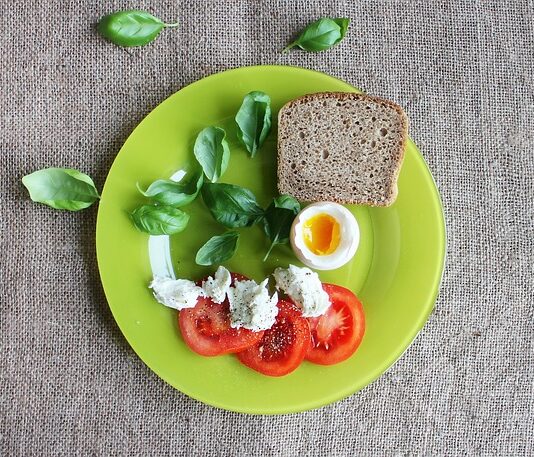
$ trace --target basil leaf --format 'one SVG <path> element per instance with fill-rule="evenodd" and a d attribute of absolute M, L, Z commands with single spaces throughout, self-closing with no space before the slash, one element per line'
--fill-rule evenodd
<path fill-rule="evenodd" d="M 226 134 L 225 130 L 218 127 L 211 126 L 202 130 L 197 137 L 194 146 L 194 154 L 209 181 L 215 182 L 220 178 L 227 168 L 230 156 L 230 152 L 227 141 L 225 140 Z"/>
<path fill-rule="evenodd" d="M 201 171 L 195 173 L 188 179 L 177 182 L 170 180 L 155 180 L 145 192 L 138 186 L 138 190 L 145 196 L 160 204 L 176 207 L 184 206 L 192 202 L 197 196 L 203 183 L 203 175 Z"/>
<path fill-rule="evenodd" d="M 246 95 L 238 112 L 235 118 L 238 128 L 237 135 L 239 139 L 245 146 L 251 157 L 254 157 L 259 147 L 261 147 L 270 131 L 271 127 L 271 115 L 270 98 L 266 93 L 258 91 L 253 91 Z"/>
<path fill-rule="evenodd" d="M 196 255 L 196 259 L 195 260 L 198 265 L 207 265 L 220 264 L 232 257 L 236 251 L 238 246 L 239 233 L 235 231 L 230 231 L 221 235 L 210 238 L 199 250 Z"/>
<path fill-rule="evenodd" d="M 131 213 L 131 217 L 135 226 L 141 231 L 154 235 L 172 235 L 180 232 L 184 230 L 189 220 L 189 215 L 181 210 L 168 206 L 162 205 L 158 206 L 150 205 L 144 205 L 139 207 Z"/>
<path fill-rule="evenodd" d="M 263 260 L 264 261 L 268 258 L 272 250 L 275 245 L 288 243 L 291 227 L 294 219 L 301 209 L 299 202 L 289 195 L 281 195 L 276 197 L 267 209 L 265 213 L 264 224 L 264 232 L 270 240 L 271 244 Z"/>
<path fill-rule="evenodd" d="M 128 10 L 113 13 L 102 17 L 98 25 L 98 32 L 105 38 L 117 45 L 125 47 L 138 46 L 142 46 L 147 44 L 154 40 L 164 27 L 175 27 L 179 24 L 165 24 L 159 19 L 147 12 L 139 10 Z"/>
<path fill-rule="evenodd" d="M 343 39 L 347 31 L 350 20 L 349 18 L 322 18 L 306 26 L 297 39 L 286 47 L 282 52 L 286 52 L 293 47 L 297 46 L 306 51 L 320 51 L 328 49 L 337 44 Z"/>
<path fill-rule="evenodd" d="M 336 19 L 332 19 L 340 26 L 341 37 L 338 40 L 338 41 L 334 43 L 334 45 L 338 44 L 345 36 L 349 26 L 350 20 L 349 18 L 334 18 Z"/>
<path fill-rule="evenodd" d="M 262 218 L 264 213 L 263 209 L 259 206 L 253 193 L 248 189 L 235 185 L 223 183 L 206 183 L 202 188 L 202 196 L 205 203 L 215 220 L 221 224 L 229 228 L 234 228 L 250 226 L 258 222 Z"/>
<path fill-rule="evenodd" d="M 80 210 L 91 206 L 99 197 L 98 193 L 92 180 L 89 176 L 73 169 L 51 168 L 47 168 L 27 175 L 22 178 L 22 182 L 28 190 L 33 201 L 45 204 L 56 209 L 64 209 L 72 211 Z"/>

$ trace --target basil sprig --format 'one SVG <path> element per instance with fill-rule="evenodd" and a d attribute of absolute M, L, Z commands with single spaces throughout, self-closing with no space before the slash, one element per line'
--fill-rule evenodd
<path fill-rule="evenodd" d="M 298 201 L 289 195 L 280 195 L 274 199 L 265 212 L 263 228 L 266 235 L 270 240 L 271 244 L 263 260 L 264 261 L 268 258 L 274 246 L 278 244 L 286 244 L 289 240 L 290 230 L 295 217 L 299 212 L 301 207 Z"/>
<path fill-rule="evenodd" d="M 138 186 L 138 190 L 145 196 L 160 204 L 176 207 L 184 206 L 192 202 L 197 196 L 203 183 L 203 174 L 200 169 L 190 177 L 186 177 L 178 182 L 170 180 L 161 179 L 154 181 L 145 192 Z"/>
<path fill-rule="evenodd" d="M 205 183 L 202 189 L 202 195 L 204 202 L 215 220 L 221 224 L 229 228 L 248 227 L 258 222 L 263 217 L 264 211 L 258 204 L 254 195 L 250 190 L 240 186 L 224 183 Z"/>
<path fill-rule="evenodd" d="M 216 182 L 226 170 L 228 166 L 230 156 L 230 152 L 228 144 L 226 140 L 226 134 L 225 130 L 219 127 L 211 126 L 202 130 L 197 137 L 194 146 L 194 154 L 209 181 Z"/>
<path fill-rule="evenodd" d="M 135 209 L 131 214 L 131 218 L 134 224 L 140 231 L 145 232 L 151 235 L 172 235 L 180 232 L 184 230 L 189 220 L 189 215 L 179 209 L 164 205 L 143 205 Z"/>
<path fill-rule="evenodd" d="M 310 51 L 314 52 L 326 50 L 338 44 L 345 36 L 350 20 L 349 18 L 321 18 L 307 26 L 300 34 L 297 39 L 286 47 L 282 52 L 287 52 L 292 48 L 296 46 L 306 51 Z"/>
<path fill-rule="evenodd" d="M 102 17 L 98 25 L 98 32 L 105 38 L 117 45 L 125 47 L 140 46 L 146 45 L 155 39 L 159 34 L 163 28 L 175 27 L 179 24 L 167 24 L 156 17 L 147 12 L 139 10 L 127 10 L 125 11 L 119 11 Z"/>
<path fill-rule="evenodd" d="M 237 250 L 239 237 L 239 233 L 235 231 L 230 231 L 220 235 L 214 236 L 207 241 L 199 250 L 196 255 L 196 259 L 195 260 L 198 265 L 207 265 L 220 264 L 231 258 Z"/>
<path fill-rule="evenodd" d="M 24 185 L 28 190 L 33 201 L 41 203 L 57 209 L 63 209 L 73 211 L 77 211 L 91 206 L 95 201 L 99 199 L 99 195 L 91 178 L 85 174 L 73 169 L 51 168 L 47 168 L 32 173 L 23 177 L 22 181 Z"/>
<path fill-rule="evenodd" d="M 266 93 L 259 91 L 253 91 L 246 95 L 243 100 L 242 104 L 235 118 L 238 127 L 237 134 L 238 138 L 245 146 L 251 157 L 254 157 L 258 149 L 261 147 L 270 131 L 271 127 L 271 115 L 270 98 Z"/>

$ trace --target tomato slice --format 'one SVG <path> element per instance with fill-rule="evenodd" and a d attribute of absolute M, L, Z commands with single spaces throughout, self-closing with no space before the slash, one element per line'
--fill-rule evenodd
<path fill-rule="evenodd" d="M 310 345 L 310 332 L 309 325 L 306 319 L 302 317 L 301 313 L 293 303 L 282 300 L 277 303 L 279 310 L 275 323 L 272 328 L 265 331 L 262 339 L 253 346 L 246 350 L 237 354 L 240 362 L 252 369 L 269 376 L 283 376 L 295 370 L 303 360 Z"/>
<path fill-rule="evenodd" d="M 179 326 L 184 340 L 191 350 L 203 356 L 214 356 L 242 351 L 257 343 L 263 337 L 263 331 L 257 332 L 242 328 L 236 329 L 230 326 L 229 304 L 227 300 L 219 305 L 209 298 L 201 297 L 194 308 L 183 309 L 179 314 Z M 232 281 L 249 279 L 244 276 L 232 273 Z"/>
<path fill-rule="evenodd" d="M 324 315 L 314 318 L 308 318 L 311 332 L 312 343 L 306 355 L 306 359 L 314 363 L 324 365 L 332 365 L 345 360 L 353 354 L 361 343 L 365 329 L 365 319 L 362 304 L 350 290 L 333 284 L 323 284 L 323 288 L 329 295 L 332 304 Z"/>

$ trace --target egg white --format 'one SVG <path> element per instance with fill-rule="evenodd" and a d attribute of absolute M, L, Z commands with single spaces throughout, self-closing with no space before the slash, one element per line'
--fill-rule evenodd
<path fill-rule="evenodd" d="M 359 244 L 360 234 L 358 223 L 350 211 L 343 206 L 339 204 L 331 202 L 318 202 L 310 205 L 303 209 L 296 217 L 292 225 L 290 236 L 290 240 L 293 251 L 299 260 L 307 266 L 319 270 L 331 270 L 336 269 L 342 266 L 352 259 L 355 254 Z M 340 229 L 340 239 L 337 248 L 331 253 L 327 255 L 318 255 L 312 252 L 305 244 L 303 233 L 303 226 L 310 218 L 323 213 L 329 215 L 335 219 L 339 225 Z"/>

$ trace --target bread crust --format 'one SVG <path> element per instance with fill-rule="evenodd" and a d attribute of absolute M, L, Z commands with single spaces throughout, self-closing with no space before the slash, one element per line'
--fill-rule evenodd
<path fill-rule="evenodd" d="M 298 105 L 305 104 L 312 101 L 316 101 L 326 99 L 334 99 L 339 101 L 352 100 L 375 103 L 392 109 L 396 111 L 400 123 L 401 137 L 399 146 L 396 151 L 396 155 L 393 159 L 396 164 L 391 176 L 391 186 L 387 191 L 384 200 L 378 200 L 355 198 L 347 200 L 334 195 L 329 195 L 328 200 L 346 204 L 354 204 L 385 207 L 393 204 L 397 197 L 398 193 L 398 188 L 397 184 L 398 178 L 404 157 L 408 138 L 408 119 L 403 109 L 397 104 L 391 101 L 378 97 L 360 93 L 336 92 L 319 92 L 321 93 L 308 94 L 287 102 L 279 111 L 278 116 L 279 133 L 278 138 L 278 168 L 277 172 L 278 180 L 278 192 L 293 195 L 302 200 L 307 201 L 318 201 L 318 198 L 303 198 L 303 195 L 296 195 L 295 189 L 290 189 L 284 178 L 291 172 L 281 156 L 282 146 L 284 136 L 282 133 L 291 126 L 284 125 L 283 116 L 286 111 L 291 109 Z"/>

